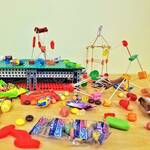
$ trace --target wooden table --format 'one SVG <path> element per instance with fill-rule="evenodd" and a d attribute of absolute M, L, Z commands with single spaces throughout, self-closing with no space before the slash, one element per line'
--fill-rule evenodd
<path fill-rule="evenodd" d="M 111 130 L 111 134 L 108 139 L 107 139 L 103 145 L 80 145 L 78 146 L 72 145 L 72 143 L 68 140 L 49 139 L 35 136 L 35 138 L 40 140 L 41 142 L 41 146 L 40 150 L 60 150 L 58 149 L 65 150 L 76 150 L 74 149 L 83 150 L 93 150 L 97 149 L 102 150 L 150 150 L 150 131 L 146 130 L 144 126 L 149 120 L 150 122 L 150 116 L 147 115 L 142 112 L 139 106 L 139 102 L 138 101 L 136 102 L 131 102 L 134 107 L 134 108 L 133 112 L 137 113 L 137 121 L 135 122 L 130 122 L 131 128 L 127 131 L 122 131 L 115 129 L 109 129 Z M 40 109 L 42 108 L 38 108 L 35 106 L 29 106 L 21 105 L 19 99 L 17 99 L 13 101 L 13 107 L 11 111 L 7 113 L 4 113 L 0 115 L 0 127 L 2 127 L 9 124 L 14 124 L 14 123 L 17 118 L 24 117 L 29 114 L 31 114 L 35 117 L 34 121 L 30 123 L 26 123 L 24 126 L 18 127 L 16 128 L 20 129 L 23 129 L 28 131 L 32 130 L 31 129 L 41 116 L 49 117 L 55 117 L 59 116 L 59 111 L 62 105 L 62 102 L 58 102 L 57 104 L 52 104 L 46 108 Z M 116 113 L 116 116 L 125 120 L 128 113 L 129 112 L 119 107 L 118 103 L 119 99 L 116 95 L 113 98 L 112 102 L 113 102 L 112 106 L 110 107 L 99 106 L 93 110 L 85 113 L 84 115 L 80 116 L 74 115 L 70 115 L 69 118 L 78 118 L 94 120 L 102 120 L 104 112 L 112 112 Z M 13 138 L 9 137 L 8 137 L 4 139 L 0 139 L 0 150 L 19 150 L 13 144 Z M 143 87 L 147 86 L 148 84 L 146 81 L 142 80 L 134 80 L 133 82 Z M 108 98 L 110 95 L 114 90 L 115 89 L 111 88 L 108 90 L 104 91 L 103 96 L 104 98 Z M 90 87 L 86 87 L 86 90 L 90 93 L 96 90 Z M 138 95 L 140 95 L 140 90 L 136 88 L 134 88 L 133 92 L 134 92 Z"/>

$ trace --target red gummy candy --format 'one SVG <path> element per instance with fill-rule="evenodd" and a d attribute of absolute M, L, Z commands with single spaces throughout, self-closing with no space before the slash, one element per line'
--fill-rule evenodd
<path fill-rule="evenodd" d="M 50 48 L 53 49 L 55 48 L 55 42 L 52 40 L 50 43 Z"/>
<path fill-rule="evenodd" d="M 131 101 L 136 101 L 137 99 L 137 98 L 136 94 L 132 93 L 127 93 L 127 95 L 126 95 L 129 99 Z"/>
<path fill-rule="evenodd" d="M 105 113 L 104 116 L 104 118 L 111 117 L 115 117 L 115 113 Z"/>
<path fill-rule="evenodd" d="M 119 105 L 123 108 L 127 109 L 128 105 L 129 105 L 129 101 L 126 99 L 122 99 L 119 101 Z"/>
<path fill-rule="evenodd" d="M 88 77 L 88 74 L 86 73 L 85 73 L 81 76 L 85 79 L 89 78 Z"/>
<path fill-rule="evenodd" d="M 18 138 L 14 141 L 14 145 L 19 148 L 39 148 L 40 146 L 40 141 L 34 139 L 30 139 L 26 138 L 28 139 L 24 138 L 23 140 L 19 138 Z"/>
<path fill-rule="evenodd" d="M 9 125 L 7 126 L 6 126 L 0 129 L 0 138 L 4 138 L 8 136 L 9 135 L 11 130 L 15 128 L 15 126 L 13 125 Z"/>
<path fill-rule="evenodd" d="M 122 43 L 123 46 L 126 47 L 128 46 L 128 42 L 125 40 L 123 40 Z"/>
<path fill-rule="evenodd" d="M 10 135 L 16 138 L 22 139 L 27 138 L 31 139 L 31 136 L 27 131 L 23 130 L 17 130 L 15 129 L 10 131 Z"/>

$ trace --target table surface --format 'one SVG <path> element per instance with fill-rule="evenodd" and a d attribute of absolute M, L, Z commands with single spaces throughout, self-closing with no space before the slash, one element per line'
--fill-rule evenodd
<path fill-rule="evenodd" d="M 137 113 L 137 121 L 135 122 L 130 122 L 131 127 L 130 127 L 129 131 L 122 131 L 115 129 L 110 128 L 111 134 L 107 140 L 105 141 L 103 145 L 88 145 L 90 144 L 82 145 L 78 145 L 76 146 L 72 144 L 69 140 L 62 140 L 46 138 L 34 136 L 34 138 L 38 139 L 41 141 L 41 145 L 40 150 L 54 150 L 58 149 L 65 150 L 69 149 L 73 150 L 75 149 L 82 150 L 86 149 L 87 150 L 92 150 L 96 149 L 103 150 L 149 150 L 150 148 L 150 131 L 146 130 L 144 126 L 149 120 L 150 122 L 150 116 L 141 111 L 141 109 L 138 101 L 134 102 L 131 103 L 135 107 L 134 108 L 133 112 Z M 59 111 L 62 105 L 62 101 L 55 103 L 57 104 L 52 104 L 46 108 L 38 108 L 35 106 L 29 106 L 21 105 L 19 99 L 15 99 L 13 102 L 13 106 L 10 112 L 6 113 L 0 114 L 0 128 L 6 125 L 13 124 L 14 124 L 15 120 L 19 118 L 25 117 L 25 116 L 30 114 L 34 116 L 34 121 L 30 123 L 26 123 L 24 126 L 16 127 L 18 129 L 23 129 L 29 131 L 31 130 L 34 125 L 42 115 L 48 118 L 57 117 L 59 116 Z M 101 105 L 96 107 L 94 110 L 86 112 L 84 115 L 75 115 L 71 114 L 68 118 L 73 118 L 71 119 L 77 118 L 93 120 L 102 120 L 103 118 L 104 113 L 108 112 L 112 112 L 116 113 L 116 116 L 125 120 L 128 113 L 128 111 L 121 108 L 118 106 L 119 99 L 116 94 L 113 98 L 112 102 L 113 102 L 111 107 L 105 107 Z M 16 148 L 13 144 L 13 138 L 9 137 L 5 138 L 0 140 L 0 150 L 19 150 L 19 148 Z M 135 83 L 142 87 L 148 87 L 149 83 L 149 81 L 143 80 L 138 80 L 135 76 L 131 79 L 133 79 L 132 83 Z M 103 98 L 108 98 L 114 90 L 115 89 L 111 88 L 109 89 L 104 91 L 103 94 Z M 95 91 L 100 91 L 100 89 L 94 89 L 90 87 L 86 87 L 85 90 L 91 93 Z M 133 92 L 135 92 L 139 97 L 140 95 L 140 89 L 134 87 Z"/>

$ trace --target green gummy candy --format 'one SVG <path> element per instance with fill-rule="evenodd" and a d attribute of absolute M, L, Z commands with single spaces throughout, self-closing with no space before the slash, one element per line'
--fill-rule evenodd
<path fill-rule="evenodd" d="M 138 55 L 136 54 L 134 55 L 133 55 L 129 57 L 129 61 L 135 61 L 133 60 L 137 59 Z"/>
<path fill-rule="evenodd" d="M 90 76 L 92 80 L 97 80 L 97 79 L 99 76 L 99 72 L 96 70 L 92 70 L 94 71 L 90 72 L 89 76 Z"/>
<path fill-rule="evenodd" d="M 124 120 L 114 117 L 108 117 L 107 116 L 106 121 L 110 127 L 122 130 L 128 131 L 130 127 L 130 126 L 128 122 L 129 121 Z"/>
<path fill-rule="evenodd" d="M 87 86 L 87 82 L 84 82 L 80 85 L 83 87 Z"/>
<path fill-rule="evenodd" d="M 11 90 L 4 92 L 0 92 L 0 98 L 5 97 L 10 98 L 14 98 L 18 97 L 18 93 L 17 89 L 11 89 Z"/>

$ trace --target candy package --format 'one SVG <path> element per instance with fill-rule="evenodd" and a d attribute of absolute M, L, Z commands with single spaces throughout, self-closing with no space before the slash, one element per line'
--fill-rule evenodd
<path fill-rule="evenodd" d="M 74 144 L 81 143 L 90 143 L 90 144 L 94 143 L 101 144 L 107 139 L 110 134 L 108 126 L 105 122 L 101 121 L 96 121 L 98 122 L 83 120 L 77 119 L 73 120 L 69 119 L 58 118 L 48 119 L 43 117 L 39 119 L 39 120 L 30 132 L 30 134 L 35 135 L 43 136 L 48 138 L 48 137 L 52 138 L 65 139 L 71 140 Z"/>

